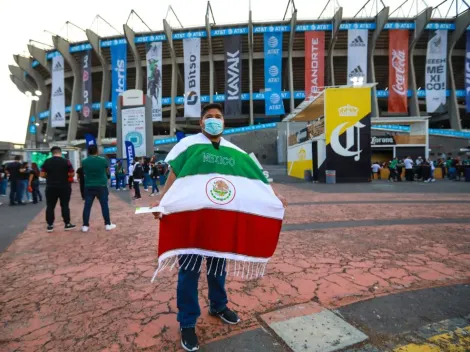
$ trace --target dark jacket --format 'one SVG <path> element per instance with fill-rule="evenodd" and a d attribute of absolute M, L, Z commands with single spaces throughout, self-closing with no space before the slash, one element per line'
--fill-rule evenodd
<path fill-rule="evenodd" d="M 133 176 L 134 180 L 142 180 L 144 177 L 144 173 L 142 165 L 140 163 L 136 163 L 134 166 Z"/>

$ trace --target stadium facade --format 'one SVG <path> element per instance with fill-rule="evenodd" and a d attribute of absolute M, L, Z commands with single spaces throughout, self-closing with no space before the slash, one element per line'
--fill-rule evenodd
<path fill-rule="evenodd" d="M 32 148 L 45 147 L 53 142 L 74 145 L 84 144 L 85 134 L 92 134 L 101 146 L 112 145 L 116 136 L 116 124 L 113 119 L 117 93 L 126 89 L 139 89 L 160 101 L 153 131 L 155 139 L 174 135 L 177 129 L 190 133 L 199 129 L 195 115 L 186 113 L 193 109 L 188 104 L 214 101 L 235 108 L 227 119 L 227 126 L 232 127 L 280 121 L 309 95 L 323 86 L 347 85 L 358 79 L 368 83 L 377 82 L 372 94 L 372 117 L 409 116 L 431 116 L 431 127 L 459 130 L 470 127 L 470 119 L 466 107 L 466 78 L 469 74 L 467 28 L 470 24 L 469 10 L 454 18 L 432 18 L 432 7 L 413 18 L 392 18 L 386 7 L 374 18 L 343 18 L 341 8 L 331 19 L 311 20 L 298 20 L 296 11 L 290 20 L 266 23 L 254 23 L 250 20 L 246 23 L 220 26 L 210 23 L 208 15 L 203 26 L 192 28 L 173 28 L 163 19 L 163 32 L 136 33 L 124 24 L 124 36 L 100 37 L 90 29 L 86 30 L 88 41 L 71 43 L 59 36 L 53 36 L 54 49 L 47 50 L 28 44 L 31 57 L 14 55 L 17 66 L 10 66 L 12 81 L 21 92 L 40 90 L 42 95 L 32 103 L 25 146 Z M 189 72 L 193 67 L 185 64 L 186 41 L 196 38 L 199 46 L 196 72 Z M 158 43 L 160 59 L 148 60 L 153 43 Z M 64 106 L 64 119 L 57 124 L 57 112 L 56 101 Z M 277 56 L 268 55 L 270 47 L 277 47 Z M 57 63 L 64 65 L 63 69 L 54 77 Z M 152 86 L 155 71 L 159 80 L 157 87 Z M 187 88 L 197 87 L 196 97 Z M 239 48 L 236 65 L 231 65 Z M 236 48 L 227 56 L 227 47 Z M 157 67 L 147 68 L 159 60 Z"/>

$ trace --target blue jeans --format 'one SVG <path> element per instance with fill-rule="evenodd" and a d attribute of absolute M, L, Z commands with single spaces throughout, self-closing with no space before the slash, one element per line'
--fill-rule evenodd
<path fill-rule="evenodd" d="M 21 189 L 22 185 L 21 181 L 14 180 L 10 180 L 10 204 L 14 206 L 15 202 L 20 203 L 22 202 L 22 194 Z"/>
<path fill-rule="evenodd" d="M 177 303 L 178 313 L 177 318 L 181 328 L 195 327 L 197 319 L 201 314 L 198 299 L 198 283 L 200 275 L 199 269 L 202 264 L 202 256 L 180 255 L 179 262 L 180 269 L 178 274 L 177 295 Z M 211 311 L 219 312 L 225 309 L 228 302 L 227 295 L 225 288 L 226 273 L 225 268 L 225 261 L 222 259 L 211 257 L 206 258 L 207 271 L 211 273 L 207 276 L 210 306 Z"/>
<path fill-rule="evenodd" d="M 22 197 L 24 197 L 24 200 L 27 201 L 31 200 L 31 194 L 28 190 L 28 186 L 29 182 L 28 180 L 21 180 L 22 184 L 22 188 L 21 186 L 22 192 Z"/>
<path fill-rule="evenodd" d="M 148 173 L 144 173 L 143 186 L 145 190 L 147 190 L 149 185 L 151 185 L 151 181 L 150 174 Z"/>
<path fill-rule="evenodd" d="M 6 195 L 7 187 L 8 183 L 7 179 L 2 179 L 0 182 L 0 195 Z"/>
<path fill-rule="evenodd" d="M 38 198 L 42 203 L 42 195 L 39 188 L 40 184 L 38 180 L 32 182 L 32 187 L 33 191 L 32 194 L 33 199 L 33 203 L 37 203 L 38 202 Z"/>
<path fill-rule="evenodd" d="M 157 180 L 156 178 L 152 178 L 152 193 L 153 193 L 159 192 L 159 189 L 157 185 Z"/>
<path fill-rule="evenodd" d="M 83 226 L 89 226 L 89 221 L 91 210 L 95 196 L 101 204 L 102 215 L 104 219 L 105 225 L 110 225 L 111 223 L 110 219 L 110 215 L 108 203 L 108 198 L 109 192 L 107 186 L 93 186 L 89 187 L 85 187 L 85 204 L 83 212 Z"/>
<path fill-rule="evenodd" d="M 116 178 L 116 189 L 122 188 L 123 190 L 125 187 L 125 175 L 117 175 Z"/>

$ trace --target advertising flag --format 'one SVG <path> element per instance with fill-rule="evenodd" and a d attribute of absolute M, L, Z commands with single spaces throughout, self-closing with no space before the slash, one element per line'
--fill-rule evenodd
<path fill-rule="evenodd" d="M 92 53 L 90 49 L 84 52 L 82 59 L 82 118 L 85 120 L 92 119 L 92 81 L 91 68 L 92 64 L 91 61 Z"/>
<path fill-rule="evenodd" d="M 264 60 L 265 82 L 265 113 L 267 116 L 272 115 L 283 115 L 285 112 L 281 94 L 282 88 L 282 32 L 276 32 L 272 33 L 264 33 Z"/>
<path fill-rule="evenodd" d="M 238 35 L 234 36 L 224 36 L 225 62 L 225 94 L 224 113 L 225 117 L 235 117 L 241 115 L 241 77 L 242 61 L 241 57 L 242 53 L 242 36 Z"/>
<path fill-rule="evenodd" d="M 120 94 L 127 90 L 127 45 L 128 44 L 125 43 L 111 46 L 112 77 L 112 122 L 116 124 L 117 118 L 117 106 L 118 98 Z"/>
<path fill-rule="evenodd" d="M 132 161 L 134 160 L 135 156 L 135 149 L 133 143 L 130 141 L 125 141 L 125 147 L 127 160 L 128 170 L 128 174 L 130 174 L 129 169 Z"/>
<path fill-rule="evenodd" d="M 306 99 L 310 99 L 316 96 L 323 90 L 324 84 L 324 80 L 325 64 L 324 60 L 325 52 L 325 31 L 307 31 L 305 34 L 305 95 Z"/>
<path fill-rule="evenodd" d="M 408 111 L 407 101 L 408 83 L 408 48 L 409 32 L 406 30 L 389 30 L 389 86 L 388 111 L 392 113 L 407 113 Z"/>
<path fill-rule="evenodd" d="M 447 30 L 436 30 L 431 33 L 428 43 L 426 61 L 426 73 L 425 77 L 426 89 L 426 107 L 428 113 L 441 113 L 446 111 L 446 100 L 447 56 Z"/>
<path fill-rule="evenodd" d="M 130 141 L 134 146 L 135 156 L 139 157 L 146 156 L 146 136 L 145 113 L 145 107 L 141 107 L 131 108 L 126 108 L 121 110 L 122 134 L 123 148 L 126 148 L 126 141 Z"/>
<path fill-rule="evenodd" d="M 201 109 L 200 88 L 200 45 L 201 41 L 200 38 L 192 38 L 190 39 L 183 39 L 184 59 L 184 72 L 185 78 L 184 82 L 185 86 L 184 105 L 184 117 L 200 118 Z"/>
<path fill-rule="evenodd" d="M 52 60 L 52 80 L 51 103 L 51 110 L 50 115 L 51 123 L 51 127 L 66 127 L 65 106 L 65 100 L 64 77 L 64 58 L 61 56 L 55 56 Z"/>
<path fill-rule="evenodd" d="M 368 30 L 351 29 L 348 32 L 348 56 L 347 73 L 348 71 L 347 83 L 352 85 L 354 81 L 357 81 L 365 83 L 367 82 L 367 63 L 368 41 Z"/>
<path fill-rule="evenodd" d="M 152 42 L 147 45 L 147 52 L 146 56 L 147 66 L 147 96 L 151 99 L 152 103 L 152 121 L 162 121 L 162 42 Z"/>
<path fill-rule="evenodd" d="M 96 142 L 96 141 L 93 135 L 89 133 L 87 133 L 86 135 L 85 133 L 86 146 L 87 148 L 92 145 L 97 145 Z"/>
<path fill-rule="evenodd" d="M 470 33 L 468 30 L 466 36 L 466 49 L 465 70 L 465 81 L 466 101 L 466 111 L 470 113 Z"/>

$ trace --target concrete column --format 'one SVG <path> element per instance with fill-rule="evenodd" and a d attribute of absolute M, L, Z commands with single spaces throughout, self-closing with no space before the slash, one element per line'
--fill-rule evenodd
<path fill-rule="evenodd" d="M 452 54 L 456 43 L 466 31 L 467 28 L 470 24 L 470 11 L 465 11 L 455 18 L 455 29 L 452 33 L 448 43 L 447 63 L 448 69 L 448 78 L 450 93 L 449 102 L 448 106 L 449 110 L 448 112 L 450 121 L 450 125 L 452 129 L 460 131 L 462 129 L 460 117 L 460 113 L 456 95 L 456 91 L 455 78 L 452 65 Z"/>
<path fill-rule="evenodd" d="M 288 55 L 288 79 L 290 95 L 290 112 L 293 112 L 295 108 L 294 93 L 293 69 L 293 61 L 292 57 L 293 49 L 293 45 L 295 37 L 295 31 L 297 16 L 297 10 L 295 9 L 292 15 L 292 17 L 290 22 L 291 30 L 289 34 Z"/>
<path fill-rule="evenodd" d="M 17 55 L 14 55 L 14 60 L 22 70 L 26 72 L 34 81 L 36 86 L 42 93 L 36 105 L 35 103 L 36 112 L 36 116 L 40 124 L 38 130 L 42 130 L 41 127 L 44 122 L 39 120 L 39 113 L 47 109 L 47 104 L 49 97 L 49 91 L 45 83 L 44 79 L 36 70 L 32 68 L 33 59 Z M 46 136 L 36 134 L 36 138 L 45 138 L 48 140 L 52 140 L 54 135 L 54 130 L 50 127 L 50 123 L 48 122 L 46 133 Z"/>
<path fill-rule="evenodd" d="M 248 30 L 248 52 L 249 74 L 249 124 L 252 125 L 254 124 L 254 113 L 253 90 L 253 29 L 252 16 L 252 12 L 250 9 L 249 13 Z"/>
<path fill-rule="evenodd" d="M 172 68 L 171 91 L 171 98 L 170 121 L 170 130 L 169 132 L 170 136 L 174 136 L 176 131 L 176 104 L 175 100 L 177 95 L 178 73 L 178 68 L 176 60 L 176 54 L 174 50 L 172 36 L 172 28 L 164 18 L 163 23 L 163 27 L 167 40 L 170 49 L 170 53 L 172 61 Z"/>
<path fill-rule="evenodd" d="M 111 81 L 111 76 L 108 64 L 101 51 L 100 44 L 100 37 L 91 30 L 87 28 L 86 33 L 87 37 L 92 47 L 99 59 L 102 69 L 102 79 L 101 96 L 100 103 L 99 122 L 98 129 L 97 142 L 98 146 L 102 146 L 102 139 L 106 137 L 106 132 L 108 113 L 106 107 L 106 102 L 110 99 Z"/>
<path fill-rule="evenodd" d="M 144 79 L 141 59 L 135 43 L 135 32 L 126 24 L 123 25 L 124 33 L 125 37 L 133 55 L 135 63 L 136 75 L 136 80 L 135 89 L 143 90 L 143 85 Z"/>
<path fill-rule="evenodd" d="M 69 120 L 67 136 L 67 143 L 70 144 L 72 140 L 76 139 L 78 123 L 78 113 L 76 110 L 76 105 L 80 103 L 81 99 L 81 70 L 79 66 L 74 58 L 70 53 L 70 43 L 58 35 L 54 35 L 52 38 L 54 46 L 64 58 L 71 68 L 73 75 L 74 80 L 73 83 L 73 87 L 71 103 L 71 111 L 69 116 Z"/>
<path fill-rule="evenodd" d="M 419 15 L 415 19 L 415 29 L 413 38 L 409 47 L 409 88 L 411 91 L 411 96 L 409 102 L 409 110 L 411 116 L 420 116 L 420 112 L 417 94 L 417 90 L 416 75 L 414 63 L 414 53 L 416 45 L 419 39 L 425 30 L 426 25 L 428 24 L 431 19 L 433 8 L 430 7 L 425 10 Z"/>
<path fill-rule="evenodd" d="M 211 29 L 209 13 L 208 10 L 205 17 L 205 23 L 207 35 L 208 47 L 209 72 L 209 91 L 210 103 L 213 103 L 214 87 L 214 71 L 213 50 L 212 48 Z M 209 2 L 208 5 L 209 7 Z"/>
<path fill-rule="evenodd" d="M 380 35 L 384 28 L 389 16 L 389 7 L 384 7 L 377 15 L 375 19 L 376 27 L 374 31 L 370 42 L 368 48 L 368 72 L 367 83 L 375 83 L 376 81 L 374 59 L 374 55 L 377 41 Z M 371 92 L 371 117 L 379 117 L 379 108 L 378 99 L 376 93 L 376 86 L 373 86 Z"/>
<path fill-rule="evenodd" d="M 328 81 L 327 85 L 331 86 L 335 86 L 334 64 L 333 59 L 333 53 L 335 45 L 337 40 L 337 36 L 342 19 L 343 8 L 341 6 L 335 14 L 333 18 L 333 25 L 332 36 L 328 47 L 327 58 L 327 67 Z"/>

